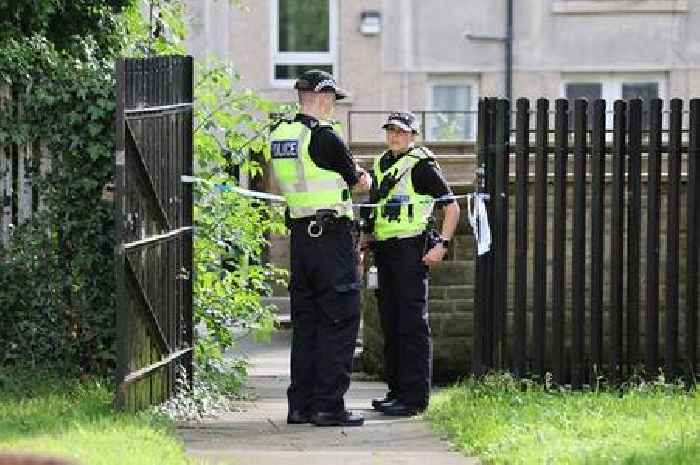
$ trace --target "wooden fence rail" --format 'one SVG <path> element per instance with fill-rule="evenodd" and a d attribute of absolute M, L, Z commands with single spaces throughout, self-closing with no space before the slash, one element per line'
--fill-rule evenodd
<path fill-rule="evenodd" d="M 45 142 L 37 139 L 25 144 L 10 144 L 0 145 L 0 192 L 2 200 L 2 209 L 0 213 L 0 248 L 7 245 L 17 226 L 31 219 L 35 213 L 45 207 L 44 201 L 36 185 L 37 176 L 44 176 L 49 172 L 51 165 L 51 155 Z M 5 107 L 12 105 L 14 118 L 20 121 L 23 117 L 22 100 L 24 91 L 15 87 L 5 85 L 0 87 L 0 106 Z"/>

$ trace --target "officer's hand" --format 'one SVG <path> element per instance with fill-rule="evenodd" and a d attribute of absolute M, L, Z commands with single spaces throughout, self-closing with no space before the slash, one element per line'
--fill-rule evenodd
<path fill-rule="evenodd" d="M 372 238 L 372 235 L 363 232 L 360 236 L 359 244 L 359 263 L 363 265 L 366 253 L 369 249 L 369 243 Z"/>
<path fill-rule="evenodd" d="M 423 263 L 428 266 L 432 266 L 442 261 L 446 253 L 445 247 L 440 243 L 434 247 L 428 251 L 428 252 L 423 258 Z"/>
<path fill-rule="evenodd" d="M 370 245 L 375 239 L 373 234 L 362 232 L 360 238 L 360 249 L 364 251 L 368 250 L 370 246 Z"/>
<path fill-rule="evenodd" d="M 358 172 L 360 176 L 358 181 L 354 188 L 364 191 L 371 189 L 372 181 L 371 177 L 367 171 L 359 167 Z"/>

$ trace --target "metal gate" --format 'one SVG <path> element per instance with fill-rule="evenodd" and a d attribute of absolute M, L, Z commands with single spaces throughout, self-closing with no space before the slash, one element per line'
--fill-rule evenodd
<path fill-rule="evenodd" d="M 608 106 L 602 99 L 593 102 L 557 100 L 552 112 L 546 99 L 539 99 L 533 112 L 528 99 L 519 99 L 514 113 L 506 99 L 484 99 L 479 105 L 478 158 L 486 176 L 482 188 L 490 195 L 489 214 L 492 231 L 492 252 L 477 259 L 477 287 L 474 322 L 473 371 L 478 374 L 492 368 L 512 371 L 519 375 L 552 373 L 555 382 L 581 385 L 601 375 L 620 381 L 642 370 L 651 378 L 662 370 L 667 377 L 698 372 L 700 345 L 698 328 L 700 203 L 698 164 L 700 156 L 700 99 L 691 100 L 686 112 L 680 99 L 672 99 L 666 111 L 660 99 L 620 101 Z"/>
<path fill-rule="evenodd" d="M 144 59 L 120 59 L 116 66 L 117 90 L 117 127 L 115 193 L 115 221 L 117 238 L 116 261 L 117 361 L 117 407 L 128 410 L 134 410 L 162 402 L 171 396 L 178 380 L 192 383 L 193 316 L 192 311 L 192 262 L 193 202 L 191 184 L 182 183 L 182 176 L 192 176 L 193 131 L 193 62 L 191 57 L 170 56 Z"/>

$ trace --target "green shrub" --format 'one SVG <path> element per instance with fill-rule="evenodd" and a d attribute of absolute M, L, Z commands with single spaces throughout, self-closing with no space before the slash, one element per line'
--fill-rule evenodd
<path fill-rule="evenodd" d="M 114 333 L 113 292 L 113 205 L 102 198 L 103 188 L 113 177 L 114 129 L 114 94 L 113 63 L 105 58 L 98 58 L 101 50 L 90 40 L 76 41 L 71 53 L 58 50 L 40 35 L 24 40 L 11 39 L 0 44 L 0 85 L 11 84 L 22 91 L 23 119 L 17 119 L 17 100 L 0 108 L 0 145 L 45 142 L 51 155 L 51 170 L 47 177 L 41 177 L 36 166 L 33 171 L 34 182 L 43 196 L 45 209 L 37 212 L 30 223 L 17 226 L 11 246 L 0 252 L 0 300 L 3 304 L 3 323 L 0 327 L 0 363 L 20 363 L 52 365 L 87 372 L 108 372 L 113 366 L 112 342 Z"/>
<path fill-rule="evenodd" d="M 50 366 L 73 372 L 110 374 L 114 368 L 114 246 L 113 204 L 103 199 L 103 189 L 114 175 L 114 51 L 123 50 L 131 56 L 143 56 L 150 48 L 155 54 L 180 53 L 185 33 L 181 1 L 156 2 L 162 35 L 151 41 L 141 0 L 111 2 L 113 7 L 86 11 L 79 18 L 111 16 L 101 24 L 86 25 L 83 36 L 69 38 L 51 29 L 60 2 L 32 2 L 24 7 L 39 15 L 22 30 L 9 29 L 0 34 L 0 85 L 9 84 L 22 94 L 22 119 L 18 119 L 17 100 L 0 107 L 0 145 L 45 142 L 52 156 L 49 176 L 42 177 L 35 166 L 31 175 L 47 207 L 35 215 L 31 222 L 17 227 L 11 245 L 0 251 L 0 301 L 3 307 L 3 323 L 0 327 L 0 365 Z M 233 371 L 223 361 L 222 352 L 235 343 L 232 326 L 252 330 L 263 337 L 272 330 L 274 319 L 270 309 L 263 306 L 260 297 L 270 293 L 272 284 L 284 279 L 284 273 L 260 261 L 268 235 L 283 232 L 280 211 L 216 187 L 234 181 L 229 174 L 235 170 L 253 177 L 262 175 L 262 165 L 247 155 L 249 151 L 264 155 L 267 150 L 266 117 L 274 109 L 271 103 L 238 85 L 239 77 L 231 67 L 221 62 L 197 63 L 194 148 L 198 174 L 204 182 L 197 184 L 195 214 L 195 319 L 207 327 L 196 348 L 197 365 L 231 391 L 246 371 L 238 363 Z M 124 15 L 116 18 L 116 12 L 124 6 Z M 8 7 L 0 0 L 0 12 Z"/>

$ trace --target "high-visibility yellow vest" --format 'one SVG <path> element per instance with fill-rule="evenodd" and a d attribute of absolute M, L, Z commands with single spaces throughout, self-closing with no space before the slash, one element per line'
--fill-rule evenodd
<path fill-rule="evenodd" d="M 378 201 L 378 206 L 375 211 L 374 233 L 378 240 L 384 240 L 392 238 L 404 238 L 417 236 L 425 231 L 433 209 L 434 201 L 431 196 L 419 194 L 414 190 L 411 173 L 412 168 L 421 160 L 433 157 L 427 149 L 414 147 L 384 172 L 380 168 L 380 161 L 383 156 L 376 157 L 374 165 L 377 187 L 381 186 L 383 181 L 387 176 L 400 177 L 400 179 L 387 195 Z"/>
<path fill-rule="evenodd" d="M 315 215 L 318 210 L 326 209 L 335 211 L 339 217 L 344 216 L 352 218 L 353 214 L 349 187 L 341 175 L 333 171 L 320 168 L 312 160 L 309 153 L 309 147 L 311 136 L 311 129 L 299 122 L 283 122 L 271 133 L 271 147 L 272 169 L 281 191 L 287 202 L 291 218 L 301 218 Z M 321 125 L 331 126 L 323 121 Z"/>

